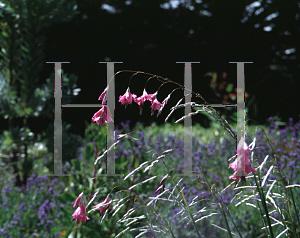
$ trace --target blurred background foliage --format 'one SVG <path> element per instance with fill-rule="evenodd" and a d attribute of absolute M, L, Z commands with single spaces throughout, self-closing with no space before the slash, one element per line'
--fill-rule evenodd
<path fill-rule="evenodd" d="M 15 1 L 0 1 L 1 10 L 0 15 L 1 18 L 0 63 L 1 70 L 0 75 L 0 114 L 8 123 L 8 128 L 2 129 L 1 140 L 1 157 L 6 159 L 6 163 L 12 163 L 14 168 L 14 173 L 16 177 L 16 185 L 20 186 L 25 183 L 29 175 L 32 171 L 34 163 L 40 159 L 44 160 L 46 152 L 51 152 L 47 155 L 53 158 L 53 132 L 54 104 L 53 94 L 54 82 L 54 73 L 52 73 L 48 79 L 43 79 L 40 74 L 45 63 L 45 44 L 46 38 L 45 34 L 50 25 L 56 23 L 70 20 L 77 12 L 75 3 L 67 3 L 63 1 L 28 1 L 19 0 Z M 66 102 L 70 102 L 74 96 L 78 94 L 78 89 L 75 89 L 77 78 L 75 75 L 71 75 L 63 74 L 62 81 L 63 89 L 63 97 Z M 64 123 L 63 129 L 64 135 L 64 143 L 71 144 L 78 146 L 75 142 L 79 139 L 74 135 L 68 135 L 67 132 L 70 126 Z M 64 159 L 69 159 L 75 155 L 76 150 L 74 148 L 68 151 L 66 149 Z M 40 125 L 42 120 L 49 124 L 49 130 L 41 130 Z M 33 118 L 37 120 L 34 128 L 27 123 Z"/>

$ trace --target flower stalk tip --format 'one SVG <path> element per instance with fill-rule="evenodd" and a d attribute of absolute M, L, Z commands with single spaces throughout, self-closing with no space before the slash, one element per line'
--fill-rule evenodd
<path fill-rule="evenodd" d="M 73 206 L 73 208 L 77 207 L 83 196 L 83 191 L 77 198 Z"/>
<path fill-rule="evenodd" d="M 107 86 L 103 92 L 101 94 L 98 99 L 98 100 L 102 100 L 102 105 L 105 100 L 107 91 L 108 91 L 109 87 L 110 86 Z"/>
<path fill-rule="evenodd" d="M 164 193 L 165 183 L 166 178 L 167 180 L 168 174 L 164 176 L 161 180 L 159 184 L 160 186 L 156 189 L 155 193 L 159 192 L 160 189 L 162 193 L 163 191 Z"/>

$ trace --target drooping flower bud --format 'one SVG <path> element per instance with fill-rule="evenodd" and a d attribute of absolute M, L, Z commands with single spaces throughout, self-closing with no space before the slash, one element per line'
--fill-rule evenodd
<path fill-rule="evenodd" d="M 83 195 L 83 191 L 77 198 L 73 206 L 73 208 L 77 207 L 81 200 Z"/>

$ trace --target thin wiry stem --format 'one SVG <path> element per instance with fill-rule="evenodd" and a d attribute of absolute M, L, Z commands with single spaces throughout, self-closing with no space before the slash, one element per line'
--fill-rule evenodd
<path fill-rule="evenodd" d="M 131 80 L 135 75 L 139 74 L 143 74 L 151 76 L 147 81 L 151 78 L 157 78 L 160 82 L 171 83 L 178 85 L 182 90 L 184 90 L 191 91 L 196 97 L 201 98 L 206 106 L 209 107 L 212 112 L 211 114 L 214 115 L 216 115 L 216 119 L 221 122 L 225 129 L 229 131 L 231 135 L 233 135 L 234 138 L 237 142 L 237 137 L 228 124 L 226 120 L 221 117 L 212 106 L 210 106 L 208 102 L 198 93 L 193 92 L 193 91 L 187 88 L 186 88 L 180 84 L 173 81 L 167 78 L 162 77 L 157 75 L 144 72 L 140 71 L 126 70 L 121 70 L 114 74 L 115 75 L 110 79 L 109 83 L 109 85 L 114 76 L 120 73 L 125 72 L 129 72 L 133 73 L 133 74 L 130 79 Z"/>
<path fill-rule="evenodd" d="M 180 186 L 179 184 L 178 188 L 181 195 L 184 201 L 187 211 L 187 213 L 191 220 L 196 230 L 197 234 L 199 238 L 201 237 L 200 234 L 200 233 L 195 223 L 195 221 L 192 215 L 189 207 L 184 195 Z M 150 143 L 154 150 L 156 150 L 156 154 L 159 155 L 159 153 L 156 149 L 152 142 L 148 139 Z M 162 158 L 161 159 L 162 161 L 167 170 L 169 171 L 169 170 L 165 162 L 164 162 Z M 175 185 L 176 183 L 173 176 L 171 176 L 171 177 L 173 181 Z"/>
<path fill-rule="evenodd" d="M 269 227 L 269 230 L 271 238 L 274 238 L 273 230 L 271 226 L 271 222 L 269 216 L 269 214 L 267 206 L 265 199 L 265 195 L 264 195 L 262 187 L 260 187 L 260 185 L 254 173 L 254 177 L 256 185 L 260 195 L 261 201 L 262 199 L 262 204 L 264 208 L 266 217 L 267 218 L 267 222 Z"/>
<path fill-rule="evenodd" d="M 242 238 L 242 236 L 239 231 L 234 221 L 231 216 L 228 208 L 226 207 L 228 206 L 224 206 L 224 210 L 227 212 L 233 223 L 236 229 L 239 234 L 240 237 Z M 221 200 L 223 203 L 224 205 L 224 202 L 221 195 L 219 193 L 219 196 Z M 226 215 L 225 218 L 226 220 Z"/>
<path fill-rule="evenodd" d="M 290 190 L 291 194 L 292 201 L 295 211 L 299 226 L 300 226 L 298 213 L 297 212 L 295 204 L 293 195 L 291 190 L 290 189 L 292 188 L 286 188 L 286 187 L 288 184 L 286 180 L 286 178 L 283 172 L 277 162 L 277 160 L 278 160 L 273 147 L 268 136 L 267 135 L 260 125 L 257 124 L 257 121 L 256 123 L 260 128 L 262 130 L 266 137 L 274 156 L 275 160 L 274 164 L 275 168 L 276 168 L 275 173 L 279 173 L 281 177 L 278 181 L 281 181 L 282 186 L 286 195 L 286 197 L 288 197 L 288 193 Z M 276 206 L 276 208 L 281 217 L 283 223 L 285 224 L 286 228 L 288 228 L 282 213 L 282 207 L 280 212 L 277 208 L 278 206 L 278 204 L 276 204 Z M 287 198 L 286 206 L 287 205 L 289 213 L 288 214 L 290 218 L 290 220 L 294 220 L 293 219 L 290 213 L 290 206 Z M 295 225 L 293 221 L 292 225 L 293 227 L 293 231 L 296 235 L 297 232 L 295 227 L 293 226 Z M 263 166 L 263 165 L 265 161 L 264 161 L 261 166 Z M 252 120 L 253 121 L 255 122 L 256 121 Z M 250 118 L 249 120 L 251 120 Z M 275 202 L 276 203 L 276 200 Z"/>
<path fill-rule="evenodd" d="M 151 206 L 149 207 L 156 216 L 156 217 L 160 217 L 160 218 L 162 221 L 166 226 L 170 233 L 172 238 L 176 238 L 175 237 L 171 228 L 163 216 L 159 216 L 154 209 Z M 144 200 L 138 195 L 136 194 L 132 194 L 132 191 L 130 194 L 131 197 L 135 197 L 141 201 L 144 205 L 146 208 Z M 130 214 L 126 213 L 117 223 L 124 219 L 125 219 L 126 216 L 131 214 L 132 212 Z M 114 216 L 118 211 L 124 204 L 116 210 L 113 215 Z M 125 190 L 120 190 L 119 192 L 125 191 L 123 192 L 130 192 L 127 189 Z M 128 199 L 127 200 L 126 202 L 132 199 L 132 198 Z M 92 210 L 88 212 L 88 213 L 94 210 L 96 209 L 92 209 Z M 125 231 L 125 230 L 121 232 L 124 233 Z M 134 210 L 135 212 L 138 208 Z M 123 200 L 126 198 L 122 199 Z"/>
<path fill-rule="evenodd" d="M 180 185 L 178 185 L 179 192 L 180 192 L 186 206 L 187 212 L 190 218 L 191 219 L 194 226 L 196 230 L 197 234 L 197 236 L 200 238 L 200 236 L 201 238 L 200 233 L 195 223 L 195 221 L 192 215 L 187 202 L 183 193 Z M 174 181 L 174 176 L 171 176 L 172 181 L 173 179 L 174 184 L 176 184 L 175 179 Z M 158 152 L 154 146 L 150 140 L 150 142 L 155 150 L 156 150 L 158 154 Z M 164 163 L 163 163 L 167 170 L 169 171 L 166 164 Z"/>

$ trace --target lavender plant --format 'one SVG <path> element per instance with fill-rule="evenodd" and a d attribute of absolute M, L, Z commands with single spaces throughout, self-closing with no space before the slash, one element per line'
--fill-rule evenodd
<path fill-rule="evenodd" d="M 282 170 L 282 165 L 267 136 L 268 144 L 271 148 L 274 159 L 269 159 L 267 154 L 263 159 L 262 154 L 267 151 L 259 150 L 261 137 L 254 137 L 248 148 L 249 138 L 239 141 L 233 129 L 203 98 L 200 94 L 191 92 L 197 97 L 203 100 L 205 104 L 188 103 L 201 108 L 175 122 L 203 111 L 214 117 L 238 145 L 238 152 L 230 158 L 236 160 L 229 165 L 234 170 L 234 174 L 228 177 L 236 181 L 228 185 L 228 181 L 220 181 L 220 177 L 224 180 L 223 172 L 207 166 L 203 163 L 199 164 L 196 158 L 207 156 L 198 151 L 194 153 L 192 158 L 196 168 L 189 179 L 184 178 L 178 179 L 175 173 L 182 168 L 178 160 L 174 167 L 168 163 L 168 157 L 175 156 L 177 148 L 173 144 L 172 149 L 160 150 L 152 144 L 152 158 L 139 164 L 128 174 L 123 179 L 132 181 L 129 189 L 117 191 L 130 194 L 119 199 L 110 193 L 103 202 L 87 212 L 83 205 L 73 213 L 73 218 L 83 222 L 88 220 L 79 218 L 96 210 L 100 210 L 101 223 L 109 212 L 112 218 L 118 214 L 123 206 L 134 199 L 134 206 L 126 212 L 121 218 L 117 220 L 117 224 L 126 224 L 126 228 L 114 237 L 120 237 L 130 230 L 138 237 L 145 235 L 151 237 L 178 237 L 187 236 L 192 237 L 223 236 L 254 237 L 268 237 L 299 237 L 299 203 L 294 194 L 299 186 L 299 181 L 289 181 Z M 174 91 L 178 89 L 184 89 L 182 85 L 176 84 L 180 86 L 170 93 L 161 104 L 157 99 L 158 90 L 153 94 L 148 94 L 144 88 L 143 94 L 140 98 L 131 93 L 129 87 L 123 96 L 120 96 L 119 101 L 124 105 L 132 104 L 132 100 L 138 104 L 141 114 L 146 100 L 151 102 L 152 116 L 157 109 L 159 115 Z M 102 126 L 111 120 L 109 108 L 107 108 L 105 98 L 109 85 L 99 97 L 102 102 L 102 107 L 91 119 Z M 262 223 L 247 229 L 244 220 L 249 221 L 244 213 L 250 207 L 257 210 Z M 146 186 L 154 181 L 157 189 L 148 196 L 140 196 L 138 188 Z M 145 74 L 150 75 L 149 79 L 155 78 L 162 82 L 161 86 L 166 83 L 174 83 L 170 80 L 159 76 L 137 71 L 125 71 L 133 73 L 132 77 L 138 74 Z M 120 141 L 129 138 L 138 141 L 129 132 L 118 136 L 115 144 L 121 145 Z M 214 229 L 211 233 L 201 230 L 203 224 L 210 224 L 218 229 Z M 242 150 L 246 150 L 245 161 L 245 167 L 240 167 L 239 162 Z M 215 144 L 210 144 L 208 155 L 218 154 Z M 165 120 L 167 120 L 173 111 L 188 104 L 180 104 L 181 98 Z M 95 166 L 113 146 L 95 159 Z M 299 133 L 293 130 L 293 141 L 299 141 Z M 161 210 L 175 211 L 172 215 L 161 214 Z M 164 176 L 153 175 L 152 173 L 160 174 L 162 167 L 166 170 Z M 247 177 L 237 175 L 237 170 L 242 170 Z M 88 205 L 95 199 L 96 192 L 89 200 Z M 292 155 L 296 156 L 300 153 L 298 147 Z M 141 173 L 146 175 L 144 180 L 139 180 Z M 233 196 L 228 196 L 232 190 L 238 192 Z M 243 221 L 235 219 L 240 218 L 243 213 Z M 218 185 L 224 185 L 222 191 Z M 250 164 L 257 164 L 254 169 Z M 251 160 L 247 154 L 251 152 Z M 108 197 L 112 197 L 116 199 L 109 200 Z M 194 196 L 200 191 L 201 195 Z M 112 205 L 112 210 L 107 208 Z M 237 213 L 236 218 L 233 212 Z M 253 232 L 248 229 L 255 229 Z M 164 166 L 159 166 L 160 162 Z M 179 223 L 179 228 L 175 226 Z"/>
<path fill-rule="evenodd" d="M 0 190 L 1 215 L 0 216 L 0 236 L 5 238 L 14 237 L 59 237 L 64 229 L 66 229 L 66 223 L 68 220 L 63 215 L 63 211 L 68 206 L 58 199 L 63 190 L 64 186 L 57 178 L 51 179 L 44 176 L 38 176 L 34 174 L 27 179 L 27 184 L 20 187 L 14 187 L 13 181 L 13 174 L 11 170 L 6 168 L 6 170 L 1 169 L 0 173 L 1 177 Z"/>

